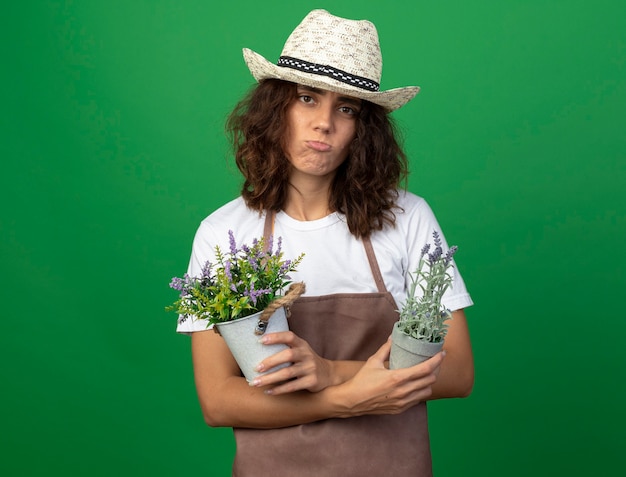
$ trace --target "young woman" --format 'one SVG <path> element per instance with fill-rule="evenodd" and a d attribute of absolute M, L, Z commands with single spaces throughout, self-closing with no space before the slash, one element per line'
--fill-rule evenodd
<path fill-rule="evenodd" d="M 444 305 L 454 311 L 443 351 L 428 361 L 408 369 L 388 370 L 386 364 L 390 349 L 389 335 L 410 282 L 408 273 L 415 270 L 421 249 L 440 228 L 425 200 L 399 188 L 406 174 L 406 158 L 395 137 L 389 113 L 410 101 L 419 90 L 415 86 L 379 92 L 382 60 L 374 24 L 335 17 L 322 9 L 310 12 L 287 40 L 278 65 L 249 50 L 244 50 L 245 61 L 259 85 L 235 108 L 228 121 L 238 166 L 244 178 L 241 196 L 218 209 L 202 222 L 195 237 L 188 274 L 197 276 L 206 260 L 212 260 L 215 244 L 228 250 L 228 230 L 234 230 L 236 243 L 248 243 L 262 235 L 281 237 L 285 258 L 306 254 L 292 279 L 305 282 L 307 292 L 291 307 L 290 332 L 263 335 L 264 344 L 285 343 L 290 348 L 258 363 L 261 371 L 289 361 L 294 364 L 247 383 L 220 335 L 208 330 L 203 320 L 180 321 L 177 331 L 192 334 L 193 365 L 199 399 L 206 422 L 211 426 L 234 427 L 237 445 L 233 476 L 424 476 L 432 474 L 425 401 L 432 399 L 467 396 L 473 387 L 473 359 L 464 308 L 473 303 L 456 268 L 452 286 L 445 294 Z"/>

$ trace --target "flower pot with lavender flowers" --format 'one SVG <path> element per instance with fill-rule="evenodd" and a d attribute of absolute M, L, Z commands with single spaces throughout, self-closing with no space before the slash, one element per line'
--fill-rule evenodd
<path fill-rule="evenodd" d="M 229 231 L 229 252 L 223 252 L 218 245 L 214 250 L 214 260 L 206 261 L 199 276 L 192 277 L 187 274 L 182 278 L 173 277 L 170 287 L 180 292 L 178 300 L 165 309 L 179 314 L 179 322 L 189 319 L 205 322 L 207 327 L 213 325 L 215 331 L 222 335 L 247 379 L 251 380 L 258 375 L 253 369 L 264 359 L 287 347 L 276 345 L 264 345 L 259 342 L 260 335 L 266 332 L 287 331 L 286 309 L 304 292 L 304 283 L 291 283 L 289 272 L 295 271 L 304 255 L 302 254 L 294 260 L 283 260 L 280 236 L 274 250 L 272 237 L 266 242 L 264 238 L 254 239 L 251 245 L 237 246 L 233 231 Z M 282 293 L 289 286 L 287 293 Z"/>
<path fill-rule="evenodd" d="M 441 238 L 438 233 L 434 231 L 434 250 L 429 253 L 431 244 L 426 244 L 422 249 L 420 259 L 416 271 L 410 275 L 411 283 L 406 301 L 399 312 L 400 316 L 398 321 L 394 325 L 391 336 L 392 342 L 389 364 L 389 369 L 396 369 L 414 366 L 433 356 L 443 348 L 448 326 L 447 322 L 452 316 L 450 311 L 441 304 L 443 295 L 452 282 L 452 277 L 448 272 L 449 268 L 454 267 L 452 258 L 458 248 L 454 245 L 444 255 Z"/>

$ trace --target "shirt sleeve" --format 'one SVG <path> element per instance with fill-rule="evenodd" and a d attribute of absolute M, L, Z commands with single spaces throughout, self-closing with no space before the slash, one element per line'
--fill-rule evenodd
<path fill-rule="evenodd" d="M 408 263 L 405 286 L 408 291 L 411 281 L 409 273 L 413 273 L 417 269 L 422 249 L 427 243 L 431 243 L 431 251 L 433 246 L 433 232 L 437 232 L 441 239 L 444 254 L 449 249 L 449 245 L 434 213 L 425 199 L 410 194 L 404 199 L 408 200 L 404 211 L 409 215 L 405 223 L 408 255 Z M 456 263 L 453 258 L 450 272 L 452 279 L 451 286 L 447 289 L 442 298 L 442 304 L 451 311 L 458 310 L 473 305 L 473 302 Z M 462 245 L 458 248 L 462 251 Z"/>
<path fill-rule="evenodd" d="M 187 271 L 187 274 L 191 277 L 198 277 L 207 261 L 213 261 L 215 256 L 215 246 L 218 242 L 212 229 L 204 220 L 200 225 L 194 237 L 191 255 Z M 207 319 L 198 319 L 194 316 L 179 315 L 177 323 L 176 332 L 188 335 L 193 332 L 202 331 L 213 328 L 213 325 L 209 323 Z"/>

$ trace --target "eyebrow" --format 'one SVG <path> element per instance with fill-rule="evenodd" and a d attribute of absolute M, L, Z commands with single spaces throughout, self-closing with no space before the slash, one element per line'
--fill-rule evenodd
<path fill-rule="evenodd" d="M 328 94 L 328 91 L 323 89 L 318 88 L 304 85 L 298 85 L 297 88 L 300 91 L 310 92 L 322 95 Z M 338 96 L 338 100 L 342 102 L 346 102 L 352 104 L 356 106 L 362 106 L 362 100 L 360 99 L 348 96 Z"/>

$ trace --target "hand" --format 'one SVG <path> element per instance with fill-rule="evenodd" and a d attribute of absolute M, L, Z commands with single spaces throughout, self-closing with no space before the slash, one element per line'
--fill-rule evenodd
<path fill-rule="evenodd" d="M 391 347 L 390 338 L 375 354 L 371 356 L 355 376 L 344 384 L 342 392 L 344 399 L 345 408 L 342 417 L 346 417 L 367 414 L 398 414 L 426 399 L 432 394 L 432 386 L 436 381 L 445 352 L 441 352 L 429 359 L 419 364 L 409 368 L 390 370 L 385 367 L 385 361 L 389 355 Z"/>
<path fill-rule="evenodd" d="M 287 344 L 290 348 L 267 358 L 259 364 L 256 370 L 260 372 L 285 363 L 293 363 L 292 365 L 254 379 L 251 385 L 258 387 L 277 385 L 264 391 L 268 394 L 277 395 L 303 390 L 307 390 L 311 392 L 318 392 L 333 384 L 333 362 L 323 358 L 313 351 L 308 342 L 301 338 L 291 331 L 286 332 L 269 333 L 261 337 L 263 344 Z"/>

